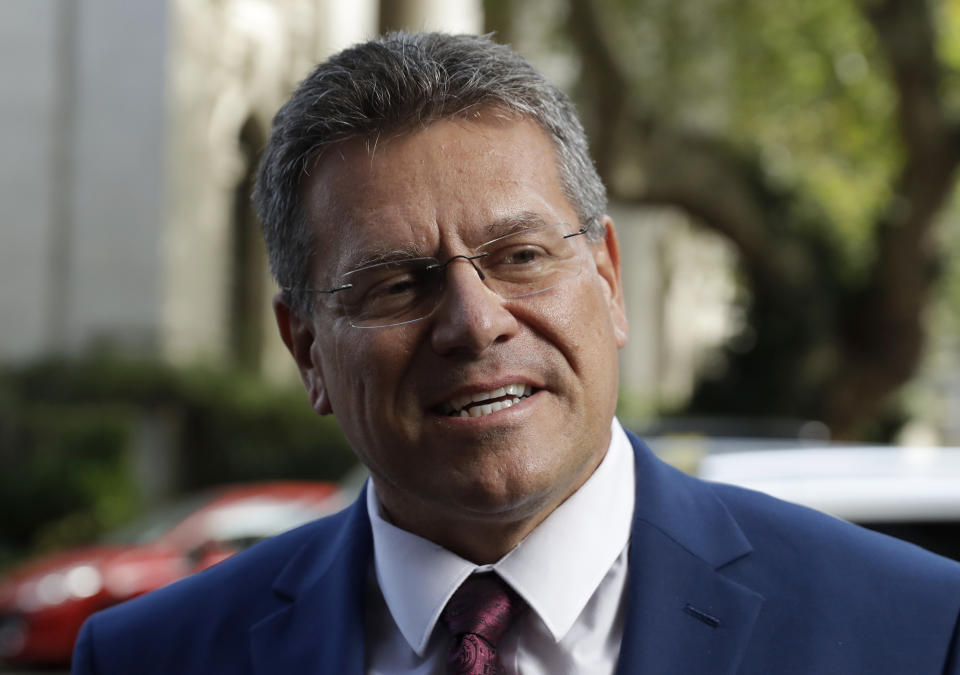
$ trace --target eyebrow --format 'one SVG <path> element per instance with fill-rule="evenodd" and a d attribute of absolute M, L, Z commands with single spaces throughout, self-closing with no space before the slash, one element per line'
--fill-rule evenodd
<path fill-rule="evenodd" d="M 403 246 L 368 250 L 364 251 L 360 257 L 353 261 L 346 271 L 348 272 L 378 264 L 402 261 L 411 259 L 431 257 L 413 243 L 412 242 Z"/>
<path fill-rule="evenodd" d="M 539 227 L 549 224 L 542 214 L 532 211 L 522 211 L 519 213 L 515 213 L 496 220 L 487 228 L 487 233 L 497 236 L 504 234 L 509 234 L 517 230 L 526 230 L 532 227 Z"/>
<path fill-rule="evenodd" d="M 547 225 L 548 221 L 544 219 L 543 215 L 532 211 L 524 211 L 506 216 L 495 221 L 488 226 L 485 231 L 486 234 L 484 242 L 480 242 L 480 246 L 487 241 L 490 241 L 515 232 L 542 226 Z"/>

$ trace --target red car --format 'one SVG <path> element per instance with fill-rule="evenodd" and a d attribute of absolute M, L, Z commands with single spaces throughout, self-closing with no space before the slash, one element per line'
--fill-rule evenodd
<path fill-rule="evenodd" d="M 96 611 L 160 587 L 211 566 L 263 538 L 270 536 L 341 509 L 347 500 L 336 484 L 317 482 L 276 482 L 229 487 L 207 492 L 151 514 L 148 518 L 110 536 L 103 544 L 36 558 L 14 569 L 0 580 L 0 663 L 24 665 L 69 665 L 75 640 L 83 621 Z"/>

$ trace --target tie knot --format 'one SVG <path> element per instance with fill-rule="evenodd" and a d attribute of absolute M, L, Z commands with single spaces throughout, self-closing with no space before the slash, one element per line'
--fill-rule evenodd
<path fill-rule="evenodd" d="M 457 590 L 446 605 L 441 617 L 448 628 L 453 635 L 474 634 L 480 636 L 494 648 L 516 617 L 520 614 L 524 607 L 524 602 L 514 591 L 495 574 L 491 573 L 470 576 Z"/>

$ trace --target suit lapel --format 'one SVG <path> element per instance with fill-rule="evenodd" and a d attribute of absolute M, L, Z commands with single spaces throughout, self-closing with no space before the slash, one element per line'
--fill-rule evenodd
<path fill-rule="evenodd" d="M 722 568 L 742 562 L 752 550 L 737 524 L 707 484 L 696 481 L 657 460 L 641 442 L 631 435 L 636 455 L 637 496 L 630 545 L 630 570 L 627 584 L 624 634 L 617 674 L 684 673 L 727 675 L 735 673 L 748 643 L 764 597 L 724 576 Z M 361 674 L 364 667 L 364 631 L 365 603 L 372 544 L 364 493 L 331 527 L 335 531 L 316 535 L 290 562 L 273 585 L 281 608 L 250 628 L 251 654 L 255 674 L 264 675 L 280 672 Z"/>
<path fill-rule="evenodd" d="M 630 436 L 637 455 L 637 496 L 631 535 L 625 623 L 618 673 L 688 673 L 726 675 L 736 672 L 764 600 L 762 596 L 724 576 L 722 569 L 747 559 L 752 549 L 734 519 L 708 486 L 677 471 L 657 460 L 634 436 Z"/>
<path fill-rule="evenodd" d="M 260 675 L 279 673 L 323 673 L 362 674 L 364 666 L 364 623 L 369 564 L 372 553 L 371 537 L 364 490 L 356 501 L 333 526 L 337 530 L 330 534 L 316 536 L 298 552 L 274 583 L 274 591 L 282 604 L 281 608 L 253 626 L 250 631 L 251 656 L 254 672 Z"/>

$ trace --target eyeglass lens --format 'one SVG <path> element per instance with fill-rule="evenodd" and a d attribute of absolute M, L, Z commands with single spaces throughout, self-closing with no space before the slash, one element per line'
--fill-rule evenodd
<path fill-rule="evenodd" d="M 418 258 L 378 264 L 356 270 L 345 275 L 341 282 L 351 287 L 336 294 L 342 313 L 357 327 L 389 326 L 412 322 L 429 316 L 438 305 L 444 291 L 446 270 L 450 263 L 466 262 L 473 265 L 488 288 L 506 300 L 543 292 L 579 274 L 581 270 L 581 258 L 575 245 L 564 227 L 551 225 L 527 229 L 500 237 L 480 246 L 470 256 L 458 255 L 442 264 L 434 258 Z"/>

